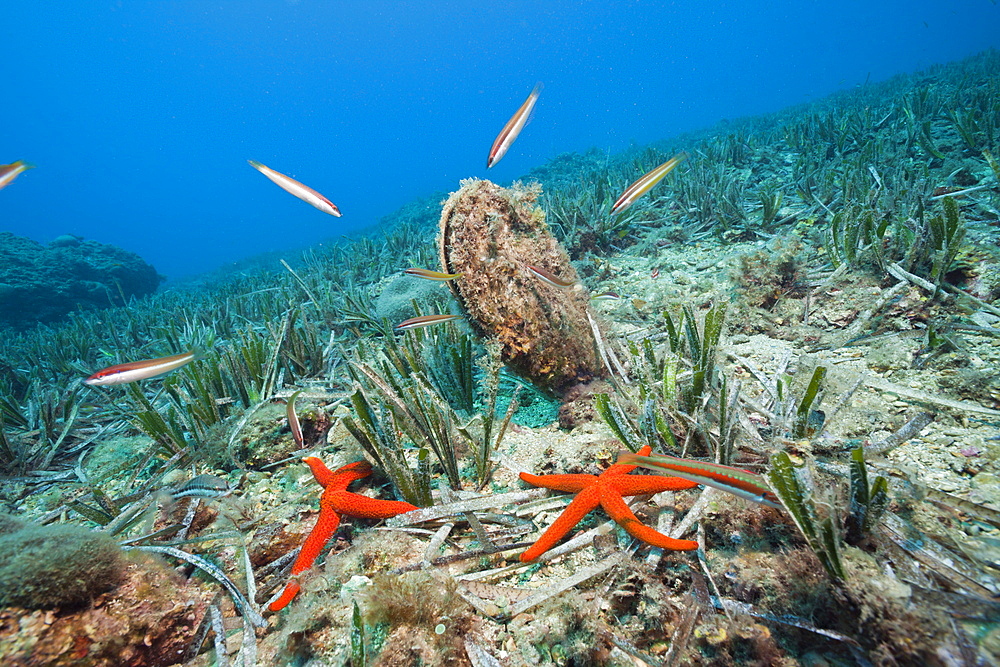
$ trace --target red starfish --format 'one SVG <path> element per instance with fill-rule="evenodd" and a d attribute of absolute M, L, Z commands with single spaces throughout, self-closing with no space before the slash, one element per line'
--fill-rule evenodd
<path fill-rule="evenodd" d="M 320 499 L 320 514 L 316 525 L 307 538 L 291 570 L 291 577 L 280 597 L 271 603 L 268 608 L 272 611 L 279 611 L 289 604 L 301 589 L 296 576 L 310 568 L 339 525 L 341 515 L 361 518 L 386 519 L 418 508 L 408 502 L 380 500 L 347 491 L 348 485 L 352 482 L 370 475 L 373 467 L 366 461 L 353 462 L 331 472 L 318 457 L 306 457 L 302 460 L 309 466 L 317 482 L 325 488 Z"/>
<path fill-rule="evenodd" d="M 695 487 L 697 483 L 675 477 L 651 476 L 625 476 L 637 467 L 633 465 L 614 464 L 598 476 L 586 474 L 535 475 L 520 472 L 520 478 L 531 485 L 577 494 L 563 512 L 531 547 L 520 555 L 521 562 L 530 562 L 554 546 L 591 511 L 599 505 L 603 507 L 606 513 L 632 536 L 651 545 L 671 550 L 695 550 L 698 542 L 671 538 L 641 523 L 624 501 L 622 497 L 656 493 L 668 490 L 679 490 Z M 651 447 L 645 446 L 638 451 L 639 456 L 650 455 Z"/>

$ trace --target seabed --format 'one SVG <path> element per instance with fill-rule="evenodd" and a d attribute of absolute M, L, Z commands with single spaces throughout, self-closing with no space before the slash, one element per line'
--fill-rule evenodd
<path fill-rule="evenodd" d="M 270 260 L 167 289 L 117 310 L 75 312 L 64 322 L 6 335 L 0 342 L 0 498 L 0 663 L 7 665 L 864 665 L 981 665 L 1000 661 L 1000 151 L 1000 52 L 990 51 L 970 59 L 866 86 L 767 116 L 742 119 L 618 155 L 564 154 L 525 176 L 543 188 L 537 202 L 586 292 L 617 297 L 589 301 L 601 366 L 587 382 L 546 392 L 500 368 L 498 348 L 461 320 L 398 334 L 392 326 L 419 313 L 463 312 L 444 285 L 401 274 L 406 266 L 440 269 L 435 241 L 443 193 L 414 202 L 359 239 L 308 251 L 285 267 Z M 709 487 L 634 498 L 631 507 L 643 524 L 700 543 L 697 552 L 650 549 L 595 509 L 559 545 L 531 564 L 516 559 L 565 508 L 570 495 L 531 488 L 517 474 L 601 473 L 625 450 L 648 444 L 680 457 L 722 461 L 789 485 L 779 510 Z M 274 614 L 265 607 L 285 584 L 296 550 L 316 524 L 321 489 L 300 459 L 308 453 L 334 468 L 365 457 L 375 463 L 375 475 L 352 483 L 350 491 L 428 507 L 384 521 L 345 518 L 288 607 Z M 88 388 L 78 381 L 103 366 L 194 349 L 206 357 L 164 378 L 118 387 Z M 610 215 L 612 202 L 631 181 L 682 150 L 690 159 L 623 214 Z M 547 299 L 560 299 L 559 288 L 539 283 Z M 517 412 L 503 424 L 515 392 Z M 300 421 L 303 446 L 290 430 Z"/>

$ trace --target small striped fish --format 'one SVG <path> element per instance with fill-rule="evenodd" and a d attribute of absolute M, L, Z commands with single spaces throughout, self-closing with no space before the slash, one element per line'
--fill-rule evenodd
<path fill-rule="evenodd" d="M 249 164 L 260 172 L 273 182 L 286 191 L 323 212 L 336 217 L 341 217 L 341 213 L 338 207 L 325 197 L 311 188 L 254 160 L 248 160 Z"/>
<path fill-rule="evenodd" d="M 446 273 L 420 268 L 409 268 L 404 271 L 404 273 L 429 280 L 443 282 L 453 280 L 463 275 L 462 273 L 453 273 L 455 274 Z"/>
<path fill-rule="evenodd" d="M 18 160 L 10 164 L 0 165 L 0 190 L 8 185 L 19 175 L 25 171 L 34 167 L 34 165 L 27 163 L 22 160 Z"/>
<path fill-rule="evenodd" d="M 177 369 L 199 358 L 198 354 L 193 350 L 180 354 L 154 359 L 126 363 L 112 366 L 99 370 L 83 381 L 86 385 L 97 386 L 103 386 L 124 384 L 155 377 Z"/>
<path fill-rule="evenodd" d="M 286 401 L 286 413 L 288 424 L 296 444 L 300 448 L 304 448 L 304 439 L 300 422 L 297 416 L 296 407 L 296 398 L 303 392 L 299 390 L 293 393 Z"/>
<path fill-rule="evenodd" d="M 496 138 L 492 146 L 488 157 L 487 168 L 491 167 L 501 160 L 529 120 L 543 85 L 539 82 L 535 86 L 526 100 L 509 120 Z"/>
<path fill-rule="evenodd" d="M 611 208 L 611 214 L 619 213 L 624 211 L 653 187 L 672 170 L 687 158 L 687 153 L 680 153 L 642 176 L 627 188 Z"/>
<path fill-rule="evenodd" d="M 525 267 L 533 274 L 544 282 L 552 286 L 565 289 L 573 287 L 575 282 L 562 280 L 547 270 L 529 264 L 525 264 Z"/>
<path fill-rule="evenodd" d="M 404 331 L 410 329 L 415 329 L 449 321 L 460 319 L 460 316 L 451 314 L 433 314 L 410 318 L 400 323 L 394 327 L 397 331 Z"/>
<path fill-rule="evenodd" d="M 230 494 L 231 490 L 226 480 L 216 476 L 208 474 L 203 474 L 195 477 L 170 492 L 173 499 L 177 499 L 186 497 L 209 498 L 214 498 L 223 497 Z"/>

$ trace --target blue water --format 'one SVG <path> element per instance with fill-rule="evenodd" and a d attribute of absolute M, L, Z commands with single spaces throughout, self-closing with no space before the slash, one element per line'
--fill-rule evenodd
<path fill-rule="evenodd" d="M 44 241 L 69 232 L 136 251 L 170 278 L 205 271 L 262 251 L 297 247 L 358 231 L 417 196 L 456 188 L 459 179 L 475 176 L 508 182 L 559 153 L 598 147 L 615 151 L 735 117 L 780 109 L 847 88 L 1000 46 L 1000 7 L 993 0 L 677 2 L 411 2 L 290 0 L 9 2 L 0 11 L 0 91 L 0 164 L 23 158 L 38 165 L 0 193 L 0 229 Z M 533 120 L 504 159 L 487 174 L 484 163 L 493 138 L 538 80 L 545 85 Z M 334 219 L 285 194 L 246 164 L 252 158 L 320 190 L 343 210 L 344 218 Z"/>

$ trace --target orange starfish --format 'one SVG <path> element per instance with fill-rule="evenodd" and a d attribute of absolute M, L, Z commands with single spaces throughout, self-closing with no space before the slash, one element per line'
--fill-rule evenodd
<path fill-rule="evenodd" d="M 270 611 L 279 611 L 289 604 L 301 589 L 296 576 L 312 567 L 323 548 L 339 526 L 341 515 L 361 518 L 386 519 L 418 508 L 407 502 L 381 500 L 346 491 L 348 485 L 352 482 L 370 475 L 373 467 L 366 461 L 353 462 L 331 472 L 318 457 L 306 457 L 302 460 L 309 466 L 317 482 L 325 488 L 320 499 L 320 514 L 316 525 L 307 538 L 291 570 L 291 578 L 280 596 L 268 606 Z"/>
<path fill-rule="evenodd" d="M 610 517 L 632 536 L 651 545 L 671 550 L 693 550 L 697 548 L 697 542 L 672 538 L 642 524 L 624 501 L 623 497 L 656 493 L 668 490 L 679 490 L 695 487 L 697 483 L 675 477 L 625 476 L 638 466 L 632 465 L 614 464 L 598 476 L 587 474 L 534 475 L 520 472 L 520 478 L 531 485 L 577 494 L 563 512 L 531 547 L 520 555 L 521 562 L 530 562 L 554 546 L 591 511 L 600 505 Z M 645 446 L 637 454 L 645 457 L 651 453 L 651 447 Z"/>

